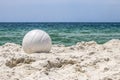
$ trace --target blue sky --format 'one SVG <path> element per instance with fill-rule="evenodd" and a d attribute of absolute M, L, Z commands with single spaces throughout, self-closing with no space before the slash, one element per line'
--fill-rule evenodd
<path fill-rule="evenodd" d="M 120 22 L 120 0 L 0 0 L 0 22 Z"/>

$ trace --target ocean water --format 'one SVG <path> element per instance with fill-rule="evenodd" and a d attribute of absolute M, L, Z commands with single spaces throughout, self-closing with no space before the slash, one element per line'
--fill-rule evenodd
<path fill-rule="evenodd" d="M 9 42 L 20 44 L 22 44 L 22 40 L 25 34 L 29 31 L 35 29 L 41 29 L 45 31 L 49 34 L 52 39 L 52 43 L 55 44 L 63 44 L 67 46 L 76 44 L 77 42 L 86 41 L 95 41 L 100 44 L 104 43 L 112 39 L 120 39 L 120 23 L 0 23 L 0 45 L 4 45 L 2 44 Z"/>

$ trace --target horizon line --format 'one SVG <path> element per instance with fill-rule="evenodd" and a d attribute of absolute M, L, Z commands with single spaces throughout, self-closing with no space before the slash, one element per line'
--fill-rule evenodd
<path fill-rule="evenodd" d="M 0 22 L 1 23 L 120 23 L 120 22 L 113 22 L 115 21 L 111 22 L 33 22 L 35 21 L 31 22 L 26 22 L 22 21 L 24 22 Z"/>

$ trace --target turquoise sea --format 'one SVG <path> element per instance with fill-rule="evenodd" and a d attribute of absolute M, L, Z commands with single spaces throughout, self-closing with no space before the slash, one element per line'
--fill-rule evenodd
<path fill-rule="evenodd" d="M 0 45 L 3 45 L 4 43 L 9 42 L 20 44 L 22 43 L 22 40 L 25 34 L 29 31 L 35 29 L 41 29 L 45 31 L 51 36 L 53 44 L 63 44 L 67 46 L 70 45 L 76 44 L 77 42 L 84 41 L 89 41 L 93 40 L 101 44 L 107 42 L 108 40 L 115 39 L 120 39 L 120 23 L 39 23 L 35 22 L 37 23 L 0 23 Z"/>

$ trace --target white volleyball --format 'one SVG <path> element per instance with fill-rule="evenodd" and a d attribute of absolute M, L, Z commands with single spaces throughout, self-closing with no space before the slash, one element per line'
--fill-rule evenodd
<path fill-rule="evenodd" d="M 27 53 L 38 53 L 45 52 L 49 52 L 51 49 L 52 44 L 50 36 L 44 31 L 37 29 L 38 30 L 34 30 L 30 31 L 24 36 L 22 44 L 23 48 L 23 50 Z"/>

